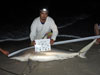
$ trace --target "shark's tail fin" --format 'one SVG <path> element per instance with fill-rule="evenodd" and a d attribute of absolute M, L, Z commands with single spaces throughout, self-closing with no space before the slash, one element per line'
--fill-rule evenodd
<path fill-rule="evenodd" d="M 96 41 L 96 39 L 94 40 L 84 47 L 79 51 L 79 57 L 84 58 L 86 58 L 85 55 L 87 52 L 93 45 Z"/>

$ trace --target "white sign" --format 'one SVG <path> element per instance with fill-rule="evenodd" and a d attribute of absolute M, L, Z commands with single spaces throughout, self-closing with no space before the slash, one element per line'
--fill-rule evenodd
<path fill-rule="evenodd" d="M 36 45 L 35 46 L 35 52 L 48 51 L 50 51 L 51 50 L 50 39 L 41 39 L 39 40 L 35 40 Z"/>

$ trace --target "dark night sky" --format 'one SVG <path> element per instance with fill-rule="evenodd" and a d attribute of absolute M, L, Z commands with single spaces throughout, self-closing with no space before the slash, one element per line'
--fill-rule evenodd
<path fill-rule="evenodd" d="M 100 7 L 99 2 L 94 1 L 96 2 L 90 1 L 92 2 L 88 1 L 84 2 L 80 0 L 81 1 L 74 1 L 72 0 L 68 1 L 64 0 L 66 1 L 57 0 L 59 1 L 45 0 L 41 1 L 39 0 L 35 0 L 33 1 L 18 1 L 8 2 L 10 1 L 6 2 L 2 2 L 1 9 L 1 15 L 2 23 L 9 23 L 18 22 L 23 21 L 21 22 L 27 21 L 36 17 L 37 16 L 39 16 L 39 8 L 44 6 L 48 6 L 50 13 L 49 15 L 53 17 L 63 17 L 75 15 L 78 15 L 82 13 L 90 14 L 99 13 L 98 11 Z"/>
<path fill-rule="evenodd" d="M 28 1 L 23 0 L 25 1 L 19 0 L 21 1 L 16 0 L 18 1 L 12 0 L 14 1 L 5 1 L 1 2 L 0 7 L 0 14 L 1 12 L 0 17 L 1 20 L 0 25 L 1 25 L 0 29 L 1 33 L 6 32 L 4 33 L 8 32 L 12 32 L 18 30 L 20 34 L 20 31 L 19 30 L 24 27 L 26 28 L 30 27 L 31 24 L 34 18 L 37 18 L 35 17 L 39 16 L 39 9 L 44 6 L 47 6 L 48 7 L 50 12 L 49 15 L 53 18 L 54 18 L 55 21 L 58 26 L 66 24 L 73 21 L 74 19 L 75 21 L 75 18 L 71 19 L 70 20 L 70 15 L 71 17 L 75 16 L 76 18 L 82 14 L 86 14 L 87 16 L 87 14 L 92 15 L 90 14 L 95 15 L 95 13 L 98 18 L 100 15 L 99 8 L 100 10 L 100 2 L 92 1 L 87 1 L 85 2 L 81 0 L 79 1 L 74 0 L 74 1 L 68 0 L 70 1 L 66 0 L 65 1 L 61 0 L 55 1 L 56 0 L 51 1 L 53 0 L 35 0 L 31 1 L 27 0 Z M 72 27 L 70 27 L 66 29 L 66 27 L 65 30 L 68 30 L 66 31 L 65 32 L 63 28 L 63 32 L 67 34 L 79 34 L 84 32 L 81 32 L 82 30 L 86 32 L 87 33 L 86 31 L 87 29 L 89 33 L 92 29 L 93 32 L 93 26 L 90 26 L 94 24 L 92 22 L 92 24 L 90 23 L 94 20 L 87 19 L 86 21 L 82 20 L 83 21 L 79 21 L 71 26 Z M 71 33 L 70 30 L 74 29 L 75 33 L 72 31 Z M 60 18 L 61 18 L 61 21 L 57 20 Z M 63 20 L 65 19 L 67 18 L 67 20 Z M 69 21 L 68 19 L 69 17 Z M 62 30 L 60 31 L 62 32 Z M 89 30 L 90 28 L 90 31 Z"/>

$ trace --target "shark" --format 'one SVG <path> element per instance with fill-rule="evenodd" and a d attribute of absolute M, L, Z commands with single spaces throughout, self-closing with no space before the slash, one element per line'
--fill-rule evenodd
<path fill-rule="evenodd" d="M 8 58 L 12 59 L 10 60 L 15 60 L 23 62 L 30 60 L 34 61 L 43 62 L 51 61 L 58 60 L 63 60 L 76 57 L 77 56 L 81 58 L 86 58 L 86 55 L 87 51 L 91 50 L 90 49 L 96 41 L 96 39 L 95 39 L 92 41 L 80 50 L 77 52 L 64 51 L 54 48 L 53 47 L 51 51 L 39 52 L 35 52 L 34 48 L 30 49 L 27 50 L 17 54 Z"/>

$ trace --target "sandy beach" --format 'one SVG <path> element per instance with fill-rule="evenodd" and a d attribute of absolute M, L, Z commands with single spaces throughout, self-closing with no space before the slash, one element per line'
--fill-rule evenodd
<path fill-rule="evenodd" d="M 98 45 L 94 44 L 87 53 L 86 56 L 87 58 L 84 59 L 77 57 L 69 59 L 56 61 L 44 62 L 37 62 L 31 61 L 25 62 L 21 62 L 14 60 L 9 59 L 9 58 L 1 53 L 0 54 L 0 75 L 99 75 L 100 73 L 100 45 Z M 30 41 L 28 40 L 24 40 L 26 41 L 13 42 L 15 41 L 9 42 L 1 42 L 0 44 L 1 48 L 2 48 L 9 51 L 10 52 L 12 52 L 29 46 L 30 45 Z M 57 46 L 53 46 L 51 47 L 62 49 L 68 50 L 72 49 L 74 51 L 78 51 L 83 47 L 89 43 L 91 41 L 82 41 L 84 42 L 80 42 L 67 44 Z"/>

